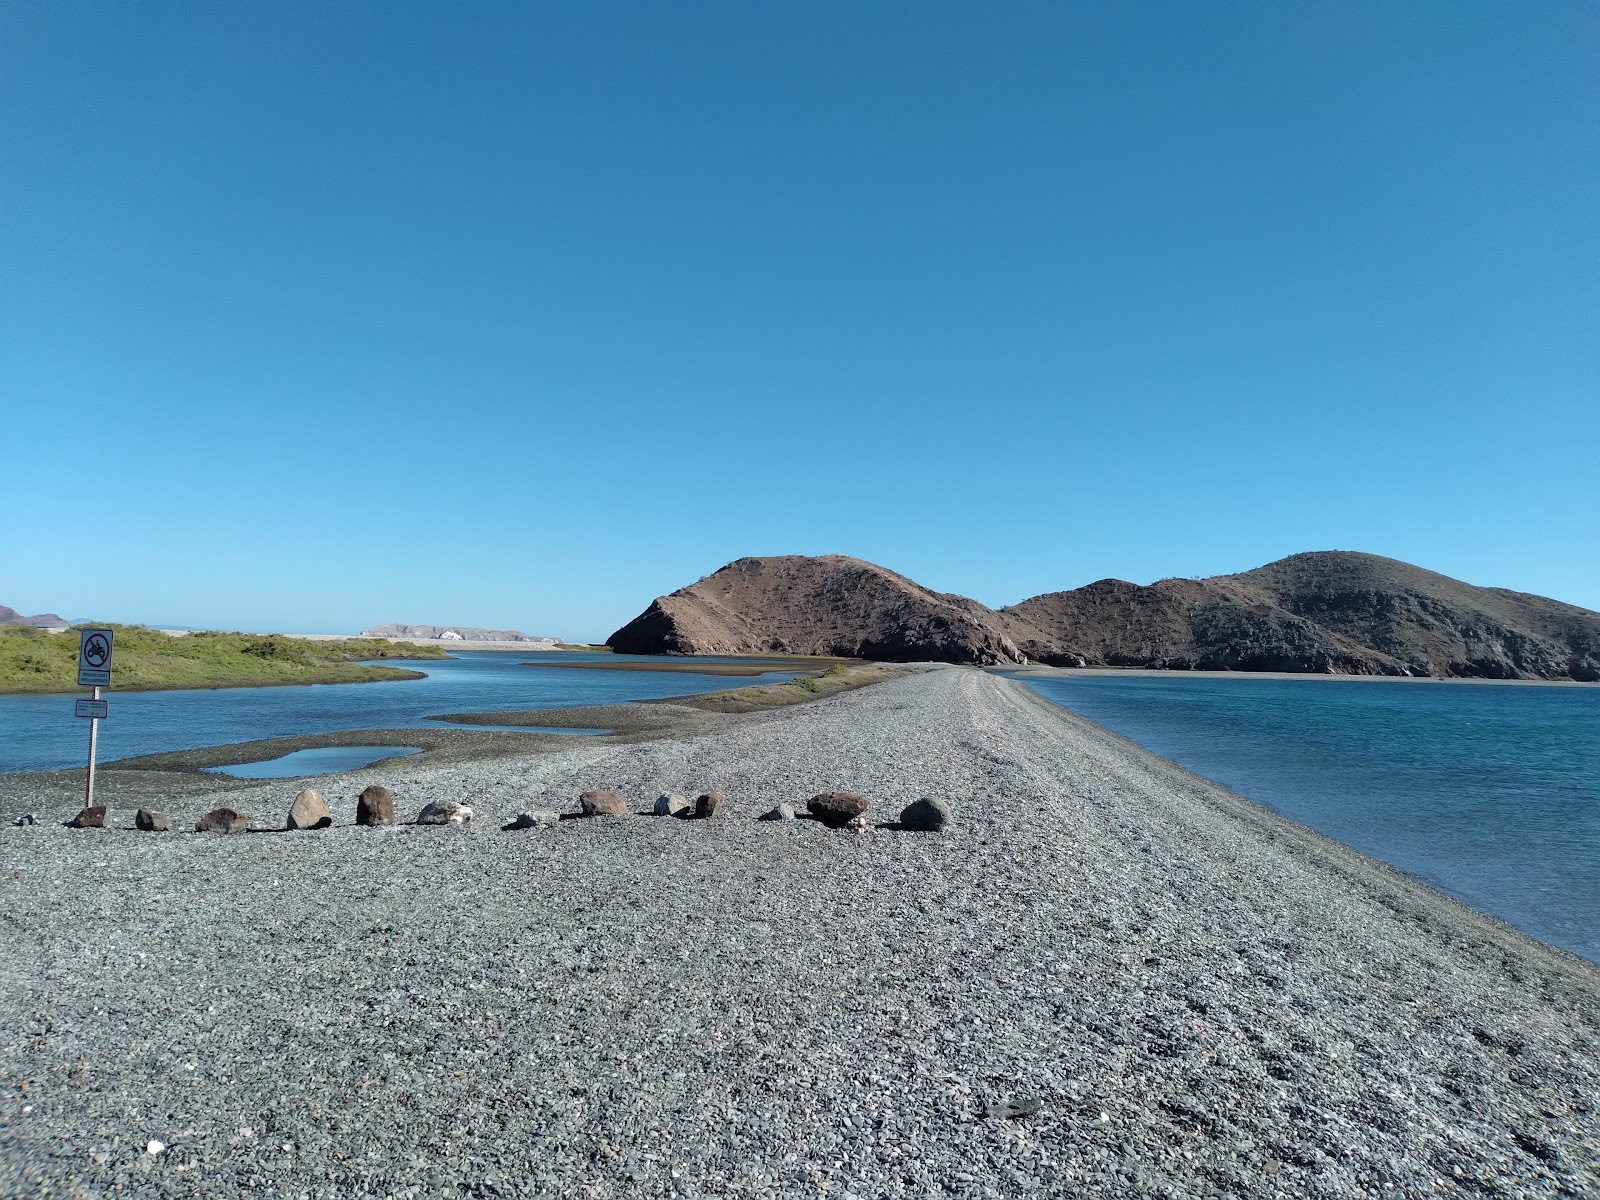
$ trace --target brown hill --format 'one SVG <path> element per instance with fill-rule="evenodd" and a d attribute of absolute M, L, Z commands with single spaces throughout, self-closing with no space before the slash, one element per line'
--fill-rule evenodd
<path fill-rule="evenodd" d="M 1075 590 L 1038 596 L 999 611 L 1005 627 L 1024 650 L 1041 661 L 1181 669 L 1309 671 L 1323 673 L 1514 678 L 1600 679 L 1600 614 L 1538 596 L 1470 585 L 1399 561 L 1360 553 L 1331 551 L 1298 554 L 1251 571 L 1199 580 L 1169 579 L 1145 587 L 1108 579 Z"/>
<path fill-rule="evenodd" d="M 1079 589 L 1042 595 L 996 611 L 963 597 L 933 592 L 889 570 L 841 555 L 741 559 L 680 592 L 661 597 L 608 643 L 623 652 L 683 654 L 835 654 L 901 661 L 930 660 L 987 664 L 1017 661 L 1018 651 L 1047 664 L 1184 669 L 1600 680 L 1600 614 L 1542 597 L 1468 584 L 1391 559 L 1349 551 L 1298 554 L 1251 571 L 1206 579 L 1169 579 L 1145 586 L 1108 578 Z"/>
<path fill-rule="evenodd" d="M 774 653 L 833 655 L 897 661 L 941 661 L 984 664 L 1021 662 L 1017 647 L 996 628 L 994 611 L 963 597 L 933 592 L 887 569 L 844 555 L 743 558 L 690 586 L 655 600 L 644 613 L 612 635 L 607 644 L 619 652 L 652 654 L 739 655 Z"/>
<path fill-rule="evenodd" d="M 33 616 L 26 616 L 8 606 L 0 605 L 0 625 L 25 626 L 52 629 L 68 627 L 68 621 L 54 614 L 41 614 Z"/>

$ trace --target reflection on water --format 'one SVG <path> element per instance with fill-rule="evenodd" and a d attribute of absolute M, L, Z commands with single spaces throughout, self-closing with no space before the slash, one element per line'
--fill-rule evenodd
<path fill-rule="evenodd" d="M 1600 962 L 1600 689 L 1469 684 L 1191 677 L 1176 673 L 1168 677 L 1077 676 L 1027 680 L 1039 693 L 1145 747 L 1262 804 L 1430 882 L 1473 907 L 1501 918 L 1542 939 Z"/>
<path fill-rule="evenodd" d="M 335 746 L 299 750 L 274 759 L 241 764 L 204 768 L 208 772 L 246 779 L 282 779 L 354 770 L 387 759 L 421 753 L 421 747 L 367 746 Z"/>

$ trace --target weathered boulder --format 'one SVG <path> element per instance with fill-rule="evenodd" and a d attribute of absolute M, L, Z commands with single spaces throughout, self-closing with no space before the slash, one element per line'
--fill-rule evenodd
<path fill-rule="evenodd" d="M 653 812 L 658 816 L 677 816 L 689 807 L 689 802 L 684 796 L 674 793 L 660 795 L 655 802 Z"/>
<path fill-rule="evenodd" d="M 552 827 L 559 821 L 559 813 L 552 810 L 539 809 L 530 811 L 525 810 L 510 822 L 503 826 L 503 830 L 519 830 L 540 827 Z"/>
<path fill-rule="evenodd" d="M 714 817 L 724 810 L 726 795 L 718 789 L 701 794 L 696 800 L 694 812 L 695 817 L 701 819 Z"/>
<path fill-rule="evenodd" d="M 161 812 L 142 808 L 137 811 L 135 821 L 137 829 L 143 831 L 171 831 L 173 827 L 170 815 Z"/>
<path fill-rule="evenodd" d="M 395 821 L 393 797 L 387 788 L 380 785 L 370 785 L 361 792 L 357 802 L 356 822 L 358 826 L 374 826 L 393 825 Z"/>
<path fill-rule="evenodd" d="M 950 806 L 944 801 L 936 798 L 923 798 L 905 807 L 900 814 L 899 822 L 905 829 L 917 831 L 940 832 L 949 824 L 951 816 Z"/>
<path fill-rule="evenodd" d="M 328 807 L 316 790 L 308 788 L 303 790 L 295 797 L 288 814 L 286 825 L 289 830 L 306 829 L 322 829 L 332 825 L 332 819 Z"/>
<path fill-rule="evenodd" d="M 787 803 L 780 803 L 758 819 L 765 821 L 792 821 L 796 819 L 795 809 Z"/>
<path fill-rule="evenodd" d="M 594 789 L 582 793 L 578 799 L 583 816 L 612 815 L 621 815 L 627 812 L 626 803 L 616 793 L 601 789 Z"/>
<path fill-rule="evenodd" d="M 81 829 L 92 828 L 103 828 L 108 806 L 100 805 L 85 807 L 67 823 L 68 827 Z"/>
<path fill-rule="evenodd" d="M 811 798 L 807 804 L 808 810 L 814 818 L 833 828 L 843 828 L 855 817 L 864 813 L 870 803 L 865 797 L 855 793 L 839 791 L 819 794 Z"/>
<path fill-rule="evenodd" d="M 245 831 L 248 824 L 248 818 L 246 814 L 235 809 L 227 807 L 220 807 L 204 815 L 195 825 L 196 832 L 213 832 L 231 834 Z"/>
<path fill-rule="evenodd" d="M 421 810 L 415 820 L 416 825 L 458 825 L 470 822 L 473 818 L 473 811 L 471 807 L 452 801 L 431 801 Z"/>

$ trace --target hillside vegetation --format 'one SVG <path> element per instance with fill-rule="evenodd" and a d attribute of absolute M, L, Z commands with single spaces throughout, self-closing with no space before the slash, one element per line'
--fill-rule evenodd
<path fill-rule="evenodd" d="M 359 665 L 370 659 L 436 659 L 449 657 L 442 648 L 368 640 L 311 641 L 278 635 L 206 632 L 175 636 L 136 626 L 116 626 L 112 691 L 353 682 L 419 678 L 421 673 L 391 667 Z M 54 634 L 36 628 L 4 627 L 0 629 L 0 693 L 41 693 L 77 691 L 76 676 L 79 635 L 76 629 Z"/>

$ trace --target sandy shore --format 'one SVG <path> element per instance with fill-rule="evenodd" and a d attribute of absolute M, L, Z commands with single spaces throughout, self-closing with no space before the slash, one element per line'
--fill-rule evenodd
<path fill-rule="evenodd" d="M 0 1194 L 83 1196 L 1039 1196 L 1584 1196 L 1600 1191 L 1600 972 L 1181 770 L 995 675 L 942 667 L 770 714 L 695 713 L 670 734 L 423 765 L 405 759 L 327 781 L 341 823 L 366 782 L 386 783 L 406 818 L 431 799 L 464 799 L 479 810 L 473 827 L 201 835 L 0 827 Z M 957 823 L 939 836 L 878 828 L 864 835 L 752 819 L 772 805 L 841 786 L 868 794 L 880 821 L 925 794 L 948 798 Z M 578 790 L 610 786 L 645 810 L 657 792 L 728 792 L 732 815 L 701 822 L 631 815 L 504 833 L 498 825 L 526 806 L 574 808 Z M 279 826 L 298 781 L 173 796 L 168 808 L 186 823 L 220 800 Z M 0 814 L 68 815 L 73 805 L 46 777 L 0 776 Z"/>

